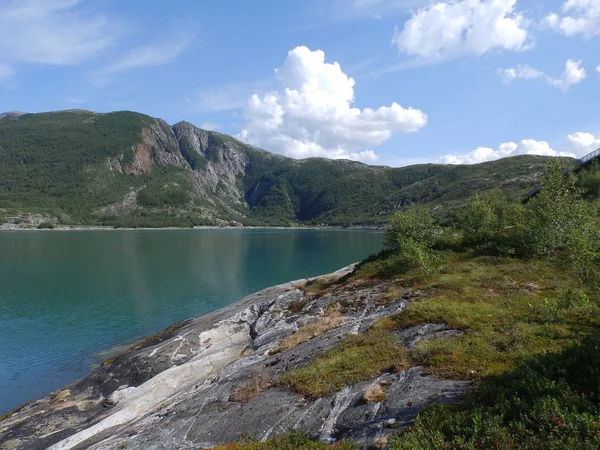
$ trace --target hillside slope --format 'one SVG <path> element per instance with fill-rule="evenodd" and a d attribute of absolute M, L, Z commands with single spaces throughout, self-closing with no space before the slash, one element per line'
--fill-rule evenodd
<path fill-rule="evenodd" d="M 523 156 L 471 166 L 455 166 L 430 164 L 396 168 L 364 165 L 358 162 L 317 158 L 294 160 L 247 145 L 227 135 L 200 129 L 186 122 L 170 125 L 159 119 L 128 111 L 103 114 L 80 110 L 35 114 L 4 113 L 0 117 L 0 222 L 20 221 L 25 213 L 42 213 L 63 223 L 127 226 L 187 226 L 236 222 L 248 225 L 289 225 L 298 223 L 341 225 L 384 222 L 393 210 L 406 203 L 415 202 L 438 208 L 441 214 L 450 214 L 471 192 L 502 189 L 515 196 L 525 193 L 535 182 L 544 166 L 545 157 Z"/>

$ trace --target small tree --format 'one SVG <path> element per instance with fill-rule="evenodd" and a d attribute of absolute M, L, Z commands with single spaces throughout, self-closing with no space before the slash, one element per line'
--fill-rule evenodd
<path fill-rule="evenodd" d="M 595 241 L 594 234 L 595 227 L 593 213 L 590 203 L 581 199 L 581 192 L 576 186 L 576 176 L 570 171 L 565 170 L 564 164 L 556 159 L 550 159 L 547 164 L 545 173 L 541 181 L 541 191 L 530 203 L 525 215 L 524 234 L 524 244 L 529 253 L 533 256 L 548 256 L 559 250 L 567 250 L 576 251 L 582 249 L 582 245 L 587 246 L 586 242 Z"/>
<path fill-rule="evenodd" d="M 425 208 L 410 205 L 406 210 L 396 213 L 392 218 L 384 236 L 386 245 L 396 253 L 399 263 L 403 265 L 405 269 L 416 268 L 421 268 L 427 270 L 431 270 L 439 265 L 439 258 L 432 249 L 440 233 L 439 228 L 435 225 L 432 217 Z"/>
<path fill-rule="evenodd" d="M 489 193 L 481 199 L 477 194 L 468 201 L 461 215 L 460 228 L 463 234 L 463 240 L 465 245 L 472 246 L 494 243 L 500 251 L 507 251 L 512 244 L 515 230 L 522 225 L 523 217 L 523 206 L 519 203 L 509 202 L 501 191 Z"/>

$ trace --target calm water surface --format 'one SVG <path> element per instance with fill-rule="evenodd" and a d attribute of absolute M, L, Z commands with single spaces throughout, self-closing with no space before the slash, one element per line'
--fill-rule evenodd
<path fill-rule="evenodd" d="M 262 288 L 287 281 L 330 272 L 379 251 L 382 245 L 381 233 L 368 231 L 303 230 L 178 230 L 174 231 L 96 231 L 0 233 L 0 414 L 83 376 L 115 347 L 155 333 L 174 322 L 218 309 Z"/>

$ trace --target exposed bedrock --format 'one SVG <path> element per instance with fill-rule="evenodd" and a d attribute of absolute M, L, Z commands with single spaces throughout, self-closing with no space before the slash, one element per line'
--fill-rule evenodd
<path fill-rule="evenodd" d="M 301 288 L 303 280 L 265 289 L 221 310 L 178 324 L 106 364 L 87 377 L 24 407 L 0 423 L 0 447 L 10 449 L 116 449 L 199 449 L 239 440 L 243 435 L 263 439 L 292 430 L 304 431 L 321 440 L 331 442 L 342 439 L 353 439 L 364 447 L 409 424 L 420 410 L 435 401 L 450 401 L 467 387 L 465 382 L 436 379 L 426 375 L 417 366 L 404 371 L 384 373 L 375 379 L 348 386 L 337 392 L 321 398 L 311 399 L 273 385 L 278 376 L 289 370 L 304 366 L 350 333 L 362 333 L 378 318 L 401 312 L 407 300 L 402 298 L 384 303 L 376 301 L 387 286 L 379 285 L 340 288 L 323 297 L 307 296 Z M 340 317 L 309 339 L 289 348 L 281 347 L 282 341 L 308 325 L 318 323 L 333 305 L 347 304 L 350 299 L 353 307 L 344 308 Z M 431 325 L 400 331 L 397 338 L 407 347 L 432 336 L 453 336 L 451 330 L 444 330 L 442 325 Z M 364 401 L 364 391 L 375 384 L 385 386 L 386 397 L 379 402 Z M 336 273 L 339 277 L 351 269 L 347 268 Z"/>

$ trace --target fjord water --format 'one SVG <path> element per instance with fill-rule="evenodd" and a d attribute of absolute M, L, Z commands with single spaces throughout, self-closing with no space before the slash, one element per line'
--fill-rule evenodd
<path fill-rule="evenodd" d="M 85 375 L 116 347 L 155 333 L 175 322 L 218 309 L 262 288 L 288 281 L 330 272 L 379 251 L 382 245 L 381 232 L 348 230 L 168 230 L 110 231 L 20 232 L 0 233 L 0 415 L 27 401 L 37 398 Z"/>

